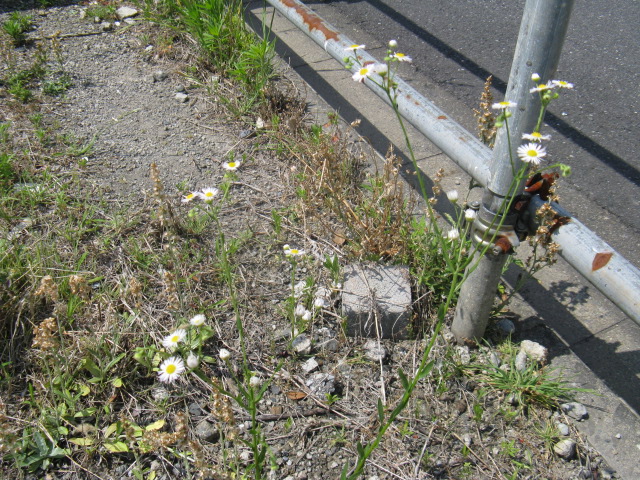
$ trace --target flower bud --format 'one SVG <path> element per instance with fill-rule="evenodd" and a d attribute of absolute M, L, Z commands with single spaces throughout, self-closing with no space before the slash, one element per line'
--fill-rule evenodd
<path fill-rule="evenodd" d="M 456 203 L 458 200 L 459 196 L 457 190 L 453 190 L 446 192 L 447 199 L 452 203 Z"/>
<path fill-rule="evenodd" d="M 260 378 L 256 376 L 252 376 L 249 381 L 250 386 L 253 388 L 258 388 L 261 386 L 261 382 L 262 383 Z"/>
<path fill-rule="evenodd" d="M 393 49 L 397 48 L 398 44 L 396 40 L 390 40 L 388 44 L 389 48 Z"/>
<path fill-rule="evenodd" d="M 533 73 L 531 76 L 531 80 L 536 83 L 540 81 L 541 79 L 540 75 L 537 73 Z"/>
<path fill-rule="evenodd" d="M 219 354 L 219 358 L 224 361 L 228 360 L 229 359 L 231 355 L 229 351 L 228 350 L 223 348 L 224 349 L 220 349 Z"/>
<path fill-rule="evenodd" d="M 187 366 L 192 369 L 196 368 L 199 364 L 199 360 L 198 356 L 191 352 L 187 358 Z"/>
<path fill-rule="evenodd" d="M 470 208 L 469 208 L 464 211 L 465 219 L 469 222 L 474 221 L 477 215 L 477 213 L 474 209 Z"/>

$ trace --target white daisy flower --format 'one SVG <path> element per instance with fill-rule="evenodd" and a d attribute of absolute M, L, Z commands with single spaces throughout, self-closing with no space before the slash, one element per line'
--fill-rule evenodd
<path fill-rule="evenodd" d="M 456 229 L 450 229 L 447 234 L 447 238 L 452 241 L 459 239 L 460 235 L 459 231 Z"/>
<path fill-rule="evenodd" d="M 210 203 L 214 200 L 214 198 L 218 195 L 219 191 L 217 188 L 207 188 L 203 189 L 200 196 L 205 202 Z"/>
<path fill-rule="evenodd" d="M 523 134 L 522 139 L 537 142 L 539 142 L 544 140 L 547 141 L 551 139 L 551 135 L 544 135 L 539 132 L 533 132 L 529 134 Z"/>
<path fill-rule="evenodd" d="M 353 80 L 358 82 L 363 83 L 365 79 L 373 73 L 373 69 L 371 67 L 367 66 L 363 66 L 356 72 L 351 76 Z"/>
<path fill-rule="evenodd" d="M 195 199 L 200 198 L 201 195 L 197 192 L 191 192 L 181 198 L 181 202 L 184 203 L 188 203 Z"/>
<path fill-rule="evenodd" d="M 503 110 L 507 108 L 517 107 L 516 106 L 518 105 L 516 103 L 509 101 L 503 101 L 492 104 L 492 108 L 494 109 Z"/>
<path fill-rule="evenodd" d="M 536 166 L 540 164 L 541 160 L 546 154 L 546 149 L 540 145 L 536 143 L 530 143 L 520 146 L 517 150 L 517 155 L 523 162 L 530 163 Z"/>
<path fill-rule="evenodd" d="M 446 195 L 448 199 L 451 203 L 455 203 L 457 202 L 459 197 L 458 192 L 457 190 L 446 191 Z"/>
<path fill-rule="evenodd" d="M 345 48 L 345 51 L 355 51 L 359 49 L 363 49 L 367 46 L 365 45 L 360 45 L 354 44 L 349 47 Z"/>
<path fill-rule="evenodd" d="M 300 256 L 305 254 L 305 251 L 303 250 L 291 248 L 290 249 L 289 245 L 284 245 L 283 249 L 285 256 Z"/>
<path fill-rule="evenodd" d="M 303 316 L 300 318 L 304 321 L 307 322 L 311 320 L 312 318 L 312 312 L 307 310 Z"/>
<path fill-rule="evenodd" d="M 185 337 L 187 333 L 185 329 L 179 329 L 164 338 L 161 344 L 170 351 L 173 351 L 177 346 Z"/>
<path fill-rule="evenodd" d="M 412 58 L 402 53 L 397 52 L 393 54 L 392 57 L 401 62 L 405 62 L 410 63 L 412 62 Z"/>
<path fill-rule="evenodd" d="M 559 80 L 552 80 L 551 83 L 555 86 L 559 88 L 571 89 L 575 88 L 573 84 L 565 81 Z"/>
<path fill-rule="evenodd" d="M 530 93 L 533 93 L 540 92 L 552 89 L 556 87 L 550 82 L 545 83 L 547 84 L 540 84 L 536 87 L 530 89 Z"/>
<path fill-rule="evenodd" d="M 171 357 L 162 362 L 159 368 L 158 376 L 160 381 L 166 383 L 171 383 L 176 380 L 185 370 L 185 366 L 183 361 L 180 357 L 174 356 L 176 357 Z"/>
<path fill-rule="evenodd" d="M 188 367 L 192 369 L 198 367 L 199 363 L 199 359 L 197 355 L 192 352 L 190 352 L 186 362 Z"/>
<path fill-rule="evenodd" d="M 197 327 L 201 326 L 205 323 L 206 319 L 206 318 L 204 314 L 198 314 L 196 315 L 189 320 L 190 324 Z"/>
<path fill-rule="evenodd" d="M 240 167 L 241 163 L 241 161 L 232 161 L 230 162 L 226 162 L 223 164 L 223 168 L 228 171 L 235 171 Z"/>
<path fill-rule="evenodd" d="M 477 216 L 477 211 L 471 208 L 469 208 L 464 211 L 465 219 L 469 222 L 474 221 Z"/>
<path fill-rule="evenodd" d="M 295 317 L 302 318 L 308 311 L 302 304 L 298 304 L 295 309 L 294 312 Z"/>

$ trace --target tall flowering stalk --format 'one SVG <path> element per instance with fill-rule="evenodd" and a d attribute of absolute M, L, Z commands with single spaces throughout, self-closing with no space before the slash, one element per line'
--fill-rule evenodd
<path fill-rule="evenodd" d="M 409 377 L 400 369 L 398 373 L 404 389 L 404 394 L 390 413 L 386 416 L 383 402 L 377 401 L 379 426 L 376 437 L 373 441 L 365 445 L 358 443 L 357 448 L 358 457 L 355 465 L 346 464 L 340 477 L 344 480 L 354 480 L 361 475 L 369 457 L 379 444 L 387 430 L 407 405 L 419 381 L 431 371 L 434 362 L 428 360 L 445 317 L 464 279 L 464 271 L 474 257 L 470 251 L 468 255 L 460 245 L 464 242 L 476 215 L 475 211 L 465 211 L 457 205 L 458 197 L 457 191 L 448 192 L 446 196 L 458 211 L 458 220 L 453 222 L 456 226 L 443 236 L 432 205 L 432 199 L 427 198 L 426 188 L 422 177 L 418 173 L 417 177 L 421 193 L 426 201 L 426 211 L 429 223 L 429 233 L 434 234 L 444 255 L 447 265 L 453 272 L 448 292 L 438 311 L 438 319 L 432 337 L 423 353 L 419 364 L 413 377 Z M 511 194 L 496 217 L 499 225 L 491 225 L 492 231 L 497 232 L 507 213 L 513 208 L 516 190 L 529 172 L 532 176 L 546 155 L 546 149 L 537 142 L 545 138 L 540 131 L 545 112 L 550 102 L 558 96 L 556 89 L 574 87 L 566 82 L 554 80 L 544 84 L 540 84 L 531 91 L 540 93 L 542 105 L 535 130 L 526 138 L 530 143 L 522 145 L 514 152 L 509 133 L 508 119 L 511 115 L 510 109 L 517 105 L 510 101 L 495 102 L 491 107 L 500 111 L 494 124 L 498 128 L 505 126 L 507 133 L 513 177 L 510 189 Z M 412 62 L 410 57 L 397 51 L 397 42 L 393 40 L 388 43 L 387 53 L 383 63 L 361 63 L 357 53 L 365 45 L 354 45 L 346 49 L 350 55 L 344 59 L 348 68 L 358 67 L 352 77 L 354 81 L 362 83 L 369 81 L 383 89 L 393 109 L 402 131 L 406 146 L 415 171 L 419 171 L 414 151 L 398 107 L 398 83 L 394 80 L 399 62 Z M 492 244 L 499 246 L 500 240 L 495 235 L 483 245 L 479 243 L 473 247 L 484 255 Z M 560 167 L 563 175 L 570 173 L 570 168 L 560 163 L 545 168 Z M 522 166 L 515 172 L 514 153 L 522 160 Z M 511 244 L 503 246 L 505 252 L 511 249 Z M 474 270 L 473 264 L 468 271 Z M 539 76 L 533 80 L 540 81 Z M 459 234 L 462 228 L 464 235 Z"/>

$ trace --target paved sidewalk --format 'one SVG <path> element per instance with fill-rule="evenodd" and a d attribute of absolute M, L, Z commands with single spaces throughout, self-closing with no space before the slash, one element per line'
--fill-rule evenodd
<path fill-rule="evenodd" d="M 520 337 L 540 341 L 550 348 L 553 366 L 564 370 L 577 386 L 595 390 L 599 395 L 578 395 L 578 399 L 588 406 L 589 419 L 579 424 L 580 430 L 616 470 L 619 477 L 631 480 L 640 478 L 640 370 L 640 328 L 565 263 L 561 259 L 557 264 L 526 286 L 511 307 Z M 348 122 L 358 119 L 363 120 L 359 131 L 380 152 L 384 153 L 391 142 L 402 152 L 402 135 L 393 118 L 389 107 L 364 86 L 353 82 L 351 75 L 310 39 L 280 15 L 276 15 L 272 26 L 278 39 L 277 48 L 280 55 L 302 78 L 309 86 L 308 96 L 321 123 L 320 111 L 335 110 Z M 469 177 L 418 132 L 412 129 L 410 133 L 421 170 L 428 176 L 444 167 L 446 173 L 443 188 L 465 190 Z M 562 194 L 566 208 L 570 210 L 572 203 L 589 201 L 578 192 L 566 191 L 563 187 Z M 433 94 L 457 111 L 468 109 L 442 92 L 421 91 L 429 97 Z M 381 42 L 363 33 L 357 42 L 376 45 Z M 505 278 L 513 283 L 519 272 L 513 268 Z M 255 10 L 258 20 L 261 13 L 261 5 Z M 412 175 L 407 175 L 410 184 Z"/>

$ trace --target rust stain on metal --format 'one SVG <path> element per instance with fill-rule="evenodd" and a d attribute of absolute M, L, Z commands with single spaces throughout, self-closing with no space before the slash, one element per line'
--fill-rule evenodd
<path fill-rule="evenodd" d="M 308 26 L 310 31 L 317 30 L 323 34 L 326 40 L 338 40 L 338 32 L 335 31 L 327 27 L 321 17 L 312 12 L 295 0 L 280 0 L 282 4 L 289 8 L 293 8 L 301 17 L 304 23 Z"/>
<path fill-rule="evenodd" d="M 437 117 L 437 119 L 441 120 L 445 120 L 448 118 L 444 115 L 441 115 Z"/>
<path fill-rule="evenodd" d="M 608 264 L 613 255 L 613 252 L 601 252 L 596 254 L 593 260 L 592 265 L 592 272 L 602 268 Z"/>

